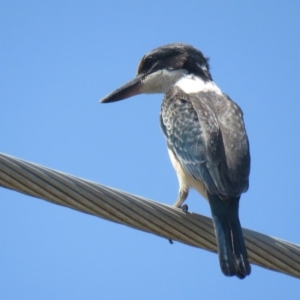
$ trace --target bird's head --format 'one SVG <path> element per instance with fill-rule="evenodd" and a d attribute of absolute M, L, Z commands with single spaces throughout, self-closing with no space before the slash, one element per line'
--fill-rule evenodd
<path fill-rule="evenodd" d="M 169 86 L 174 85 L 181 77 L 191 74 L 198 76 L 204 81 L 208 81 L 212 80 L 209 69 L 208 59 L 204 57 L 201 51 L 189 45 L 178 43 L 173 43 L 154 49 L 142 58 L 138 66 L 137 76 L 99 101 L 105 103 L 113 102 L 125 99 L 143 93 L 149 94 L 158 93 L 165 93 Z"/>

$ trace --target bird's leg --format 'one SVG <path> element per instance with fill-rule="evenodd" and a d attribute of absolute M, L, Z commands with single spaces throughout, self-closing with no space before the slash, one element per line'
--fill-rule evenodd
<path fill-rule="evenodd" d="M 180 186 L 178 197 L 175 203 L 174 204 L 175 207 L 180 208 L 186 213 L 188 211 L 188 207 L 185 203 L 185 205 L 182 205 L 182 204 L 186 199 L 188 195 L 188 189 L 184 189 L 181 187 Z"/>

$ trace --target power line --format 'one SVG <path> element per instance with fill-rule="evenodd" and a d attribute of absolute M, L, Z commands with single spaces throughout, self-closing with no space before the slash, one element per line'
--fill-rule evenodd
<path fill-rule="evenodd" d="M 194 213 L 185 213 L 181 210 L 161 203 L 156 202 L 93 182 L 47 168 L 0 153 L 0 186 L 10 189 L 57 204 L 118 223 L 151 233 L 159 236 L 217 253 L 215 234 L 211 219 Z M 272 237 L 244 228 L 243 231 L 250 262 L 259 266 L 300 278 L 300 246 L 277 238 Z"/>

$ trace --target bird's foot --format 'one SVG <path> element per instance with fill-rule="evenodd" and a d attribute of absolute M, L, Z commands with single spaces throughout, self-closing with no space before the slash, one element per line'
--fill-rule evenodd
<path fill-rule="evenodd" d="M 180 208 L 187 207 L 187 205 L 182 205 L 184 201 L 185 201 L 188 195 L 188 190 L 181 189 L 180 188 L 178 197 L 175 203 L 174 204 L 175 207 Z"/>
<path fill-rule="evenodd" d="M 172 239 L 168 239 L 169 243 L 172 244 L 173 244 L 173 240 Z"/>
<path fill-rule="evenodd" d="M 185 204 L 180 207 L 184 213 L 187 213 L 188 211 L 188 206 L 189 205 Z"/>

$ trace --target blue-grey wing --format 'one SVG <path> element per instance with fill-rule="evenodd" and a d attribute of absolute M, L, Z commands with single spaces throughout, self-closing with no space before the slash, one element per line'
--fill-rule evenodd
<path fill-rule="evenodd" d="M 230 145 L 224 141 L 224 135 L 228 136 L 228 130 L 223 125 L 223 119 L 219 120 L 219 117 L 224 118 L 222 110 L 222 106 L 219 106 L 220 99 L 213 99 L 218 102 L 211 101 L 211 97 L 224 97 L 224 101 L 229 101 L 226 95 L 214 95 L 211 93 L 201 93 L 189 95 L 185 94 L 177 87 L 173 87 L 168 91 L 162 104 L 161 119 L 161 127 L 167 139 L 168 144 L 187 173 L 197 180 L 202 181 L 211 194 L 217 194 L 224 197 L 231 196 L 238 196 L 247 189 L 249 170 L 244 170 L 249 168 L 248 163 L 234 161 L 235 154 L 230 151 Z M 229 162 L 233 161 L 232 168 L 229 170 L 226 155 L 229 155 Z M 230 143 L 235 141 L 232 139 L 233 135 L 229 135 Z M 240 168 L 240 164 L 245 164 L 241 167 Z"/>

